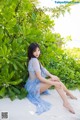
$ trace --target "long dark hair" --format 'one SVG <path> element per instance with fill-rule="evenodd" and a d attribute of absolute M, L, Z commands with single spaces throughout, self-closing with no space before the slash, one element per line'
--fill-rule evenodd
<path fill-rule="evenodd" d="M 40 48 L 39 45 L 36 43 L 31 43 L 28 48 L 28 62 L 31 58 L 35 58 L 35 55 L 34 57 L 33 53 L 36 49 L 37 48 L 41 49 Z"/>

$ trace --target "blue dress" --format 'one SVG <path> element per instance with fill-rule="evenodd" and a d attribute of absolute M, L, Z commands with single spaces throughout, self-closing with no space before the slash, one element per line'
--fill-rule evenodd
<path fill-rule="evenodd" d="M 28 67 L 29 77 L 25 85 L 25 88 L 28 92 L 27 98 L 34 104 L 35 104 L 37 109 L 36 112 L 38 115 L 44 112 L 49 110 L 51 108 L 51 104 L 45 101 L 40 98 L 40 82 L 41 82 L 36 76 L 35 72 L 39 71 L 44 78 L 47 76 L 47 74 L 46 76 L 47 71 L 43 66 L 39 64 L 39 62 L 37 58 L 31 58 L 29 62 Z M 43 94 L 49 94 L 48 91 L 49 90 L 47 90 L 42 93 Z"/>

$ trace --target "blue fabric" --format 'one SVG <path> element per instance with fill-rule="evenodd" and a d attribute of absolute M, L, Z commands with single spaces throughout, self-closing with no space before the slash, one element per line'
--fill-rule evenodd
<path fill-rule="evenodd" d="M 25 85 L 25 88 L 28 92 L 27 98 L 34 104 L 36 105 L 36 110 L 37 108 L 36 113 L 39 115 L 44 112 L 49 110 L 51 108 L 51 104 L 45 101 L 40 98 L 40 80 L 36 78 L 33 80 L 32 81 L 29 77 Z M 46 75 L 44 69 L 45 68 L 41 68 L 41 74 L 44 78 Z M 42 93 L 43 94 L 49 94 L 48 90 L 47 90 Z M 31 64 L 29 64 L 29 68 L 31 68 Z"/>

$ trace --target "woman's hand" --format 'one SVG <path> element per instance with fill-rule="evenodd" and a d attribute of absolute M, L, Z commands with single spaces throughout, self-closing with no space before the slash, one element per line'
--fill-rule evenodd
<path fill-rule="evenodd" d="M 58 88 L 61 88 L 62 86 L 60 82 L 60 81 L 53 80 L 52 78 L 49 78 L 49 81 L 51 85 L 53 85 Z"/>
<path fill-rule="evenodd" d="M 60 81 L 60 80 L 57 76 L 53 75 L 51 75 L 52 82 L 53 81 L 61 82 Z"/>

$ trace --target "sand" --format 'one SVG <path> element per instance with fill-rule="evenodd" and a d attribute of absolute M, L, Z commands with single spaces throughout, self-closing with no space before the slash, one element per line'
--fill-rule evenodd
<path fill-rule="evenodd" d="M 57 90 L 49 90 L 50 94 L 51 95 L 41 95 L 41 98 L 51 103 L 52 104 L 52 108 L 48 111 L 43 113 L 40 115 L 38 115 L 35 113 L 36 109 L 35 105 L 30 102 L 27 98 L 21 99 L 23 100 L 16 99 L 13 101 L 12 101 L 8 98 L 6 98 L 0 99 L 0 120 L 76 120 L 80 120 L 80 91 L 76 89 L 77 90 L 71 91 L 78 99 L 77 100 L 73 100 L 68 97 L 68 99 L 74 109 L 76 114 L 71 114 L 67 109 L 63 107 L 63 103 L 62 100 L 56 91 Z M 8 119 L 7 118 L 5 119 L 1 119 L 1 113 L 4 112 L 8 112 Z"/>

